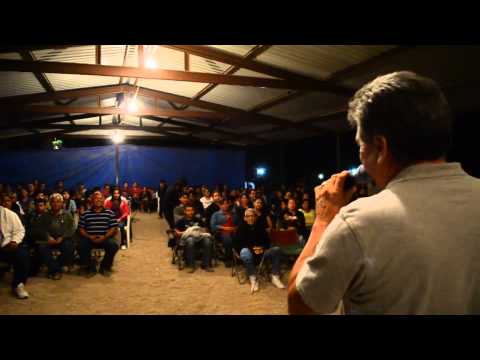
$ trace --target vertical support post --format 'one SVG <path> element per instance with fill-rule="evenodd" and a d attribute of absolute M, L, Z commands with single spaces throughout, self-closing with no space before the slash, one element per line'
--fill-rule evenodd
<path fill-rule="evenodd" d="M 117 187 L 119 184 L 119 144 L 115 144 L 115 181 Z"/>

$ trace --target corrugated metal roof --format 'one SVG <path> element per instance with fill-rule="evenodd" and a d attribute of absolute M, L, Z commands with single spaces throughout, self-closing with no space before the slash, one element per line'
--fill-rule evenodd
<path fill-rule="evenodd" d="M 365 45 L 274 45 L 265 52 L 259 55 L 256 60 L 260 62 L 289 70 L 293 72 L 321 79 L 326 78 L 336 72 L 344 69 L 355 64 L 359 63 L 388 50 L 396 46 L 386 45 L 379 46 Z"/>
<path fill-rule="evenodd" d="M 138 84 L 139 86 L 155 90 L 157 90 L 175 94 L 188 97 L 192 97 L 196 94 L 208 84 L 204 83 L 188 82 L 183 81 L 165 80 L 157 80 L 143 79 L 139 79 Z"/>
<path fill-rule="evenodd" d="M 92 117 L 84 119 L 76 120 L 74 121 L 76 125 L 98 125 L 99 123 L 99 118 L 97 115 L 96 117 Z M 112 115 L 102 115 L 102 124 L 112 124 Z"/>
<path fill-rule="evenodd" d="M 20 72 L 0 71 L 0 97 L 3 97 L 37 93 L 41 93 L 45 92 L 45 90 L 32 73 Z"/>
<path fill-rule="evenodd" d="M 288 101 L 279 104 L 260 113 L 278 117 L 294 121 L 298 121 L 317 116 L 325 115 L 337 111 L 346 109 L 349 100 L 344 97 L 329 93 L 318 92 L 320 93 L 314 93 L 306 94 Z"/>
<path fill-rule="evenodd" d="M 234 75 L 241 76 L 245 76 L 256 77 L 265 78 L 278 79 L 278 78 L 264 74 L 252 71 L 248 69 L 242 69 L 244 68 L 240 69 L 236 72 L 235 71 Z"/>
<path fill-rule="evenodd" d="M 193 55 L 190 55 L 190 71 L 195 72 L 212 73 L 217 74 L 221 74 L 230 67 L 230 65 L 204 58 Z"/>
<path fill-rule="evenodd" d="M 75 63 L 94 64 L 96 59 L 95 54 L 95 46 L 76 46 L 63 49 L 49 49 L 33 51 L 34 57 L 38 60 L 42 61 L 63 62 Z"/>
<path fill-rule="evenodd" d="M 231 53 L 242 56 L 246 55 L 251 49 L 257 45 L 207 45 L 230 53 Z"/>
<path fill-rule="evenodd" d="M 0 59 L 13 60 L 21 60 L 22 58 L 19 53 L 0 53 Z"/>
<path fill-rule="evenodd" d="M 246 110 L 263 102 L 289 92 L 285 89 L 275 89 L 250 87 L 231 85 L 219 85 L 205 95 L 202 99 L 203 100 Z"/>
<path fill-rule="evenodd" d="M 55 90 L 67 90 L 81 88 L 100 86 L 107 85 L 114 85 L 119 83 L 119 77 L 99 76 L 87 75 L 65 74 L 61 74 L 47 73 L 45 74 Z"/>
<path fill-rule="evenodd" d="M 125 137 L 132 136 L 136 137 L 137 136 L 151 136 L 155 137 L 164 136 L 163 134 L 155 133 L 151 133 L 144 131 L 136 130 L 83 130 L 85 131 L 80 131 L 72 133 L 67 134 L 70 135 L 96 135 L 111 136 L 116 132 L 118 131 L 119 134 L 125 136 Z"/>
<path fill-rule="evenodd" d="M 127 45 L 101 45 L 101 64 L 103 65 L 122 66 L 125 54 L 125 50 Z M 127 58 L 126 56 L 125 66 L 138 67 L 137 45 L 128 45 Z"/>

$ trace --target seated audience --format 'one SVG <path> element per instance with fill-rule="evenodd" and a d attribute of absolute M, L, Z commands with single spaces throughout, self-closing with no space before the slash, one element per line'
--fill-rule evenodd
<path fill-rule="evenodd" d="M 280 279 L 280 269 L 281 251 L 279 247 L 271 247 L 268 235 L 262 224 L 258 223 L 256 213 L 254 209 L 246 209 L 244 221 L 239 227 L 234 238 L 234 246 L 246 268 L 247 274 L 249 277 L 251 285 L 251 294 L 259 290 L 258 283 L 256 276 L 255 263 L 259 263 L 263 255 L 266 259 L 270 259 L 272 263 L 272 283 L 278 288 L 286 288 Z"/>
<path fill-rule="evenodd" d="M 41 256 L 39 252 L 39 248 L 42 244 L 46 244 L 48 241 L 48 230 L 50 223 L 50 218 L 46 204 L 46 199 L 38 197 L 35 201 L 35 205 L 34 209 L 25 220 L 26 226 L 26 233 L 24 245 L 28 247 L 32 255 L 30 263 L 30 275 L 35 277 L 38 273 L 41 265 Z"/>
<path fill-rule="evenodd" d="M 305 219 L 306 233 L 306 239 L 308 239 L 311 230 L 315 219 L 315 210 L 310 208 L 310 203 L 308 198 L 305 198 L 302 203 L 302 207 L 299 211 L 303 213 Z"/>
<path fill-rule="evenodd" d="M 77 207 L 75 202 L 72 198 L 71 200 L 70 192 L 66 190 L 64 190 L 63 193 L 61 193 L 63 196 L 63 202 L 64 210 L 71 214 L 74 217 L 77 212 Z"/>
<path fill-rule="evenodd" d="M 97 271 L 96 267 L 92 260 L 91 253 L 92 248 L 101 248 L 105 250 L 105 255 L 100 266 L 100 273 L 107 277 L 111 276 L 111 271 L 115 255 L 119 248 L 114 238 L 117 232 L 118 225 L 114 213 L 110 210 L 104 208 L 104 199 L 102 193 L 97 191 L 92 196 L 93 206 L 91 210 L 86 210 L 80 218 L 79 227 L 80 239 L 79 250 L 81 270 L 88 277 L 95 275 Z"/>
<path fill-rule="evenodd" d="M 174 215 L 174 220 L 175 224 L 182 218 L 183 218 L 185 214 L 184 215 L 185 206 L 190 203 L 189 202 L 188 194 L 184 193 L 182 193 L 179 198 L 179 200 L 180 204 L 174 208 L 173 217 Z"/>
<path fill-rule="evenodd" d="M 202 269 L 208 272 L 212 272 L 213 271 L 210 266 L 211 260 L 211 255 L 213 243 L 211 235 L 207 231 L 202 220 L 195 216 L 195 208 L 191 205 L 185 205 L 185 216 L 176 222 L 175 231 L 180 240 L 180 243 L 185 245 L 186 263 L 189 268 L 188 272 L 192 274 L 195 270 L 196 248 L 199 245 L 203 250 L 203 254 Z"/>
<path fill-rule="evenodd" d="M 270 215 L 267 210 L 266 211 L 265 204 L 263 198 L 257 198 L 254 202 L 254 208 L 256 216 L 256 223 L 263 228 L 269 233 L 273 227 L 272 219 L 271 219 Z"/>
<path fill-rule="evenodd" d="M 243 193 L 240 197 L 238 204 L 235 204 L 234 209 L 234 210 L 236 214 L 238 220 L 239 218 L 239 222 L 242 223 L 244 218 L 244 213 L 246 209 L 251 208 L 253 207 L 253 203 L 251 206 L 249 197 L 247 194 Z"/>
<path fill-rule="evenodd" d="M 296 207 L 296 202 L 293 198 L 288 201 L 287 209 L 284 212 L 282 216 L 282 226 L 280 226 L 284 229 L 290 229 L 295 228 L 299 237 L 299 242 L 302 244 L 307 240 L 305 222 L 305 218 L 302 212 L 299 211 Z"/>
<path fill-rule="evenodd" d="M 50 197 L 51 210 L 48 217 L 49 222 L 46 236 L 48 242 L 39 244 L 38 249 L 43 264 L 47 265 L 48 271 L 48 278 L 55 280 L 60 280 L 62 276 L 61 271 L 66 272 L 73 264 L 74 249 L 72 238 L 75 232 L 73 216 L 68 212 L 63 209 L 63 199 L 62 195 L 58 193 L 54 193 Z M 56 261 L 53 257 L 53 250 L 60 250 L 60 255 Z"/>
<path fill-rule="evenodd" d="M 204 209 L 206 209 L 213 203 L 213 199 L 210 193 L 209 189 L 205 189 L 204 191 L 204 195 L 200 200 L 202 204 Z"/>
<path fill-rule="evenodd" d="M 132 183 L 131 191 L 131 195 L 132 201 L 131 208 L 132 206 L 132 211 L 137 211 L 139 210 L 141 205 L 141 201 L 142 189 L 137 182 Z"/>
<path fill-rule="evenodd" d="M 23 215 L 26 216 L 32 211 L 34 206 L 33 201 L 33 200 L 29 195 L 29 193 L 27 189 L 23 188 L 20 191 L 20 193 L 18 202 L 21 208 Z"/>
<path fill-rule="evenodd" d="M 214 213 L 220 210 L 220 202 L 222 198 L 219 191 L 214 191 L 212 194 L 213 203 L 205 210 L 204 215 L 206 224 L 210 231 L 213 231 L 210 227 L 210 225 L 211 219 Z"/>
<path fill-rule="evenodd" d="M 225 250 L 225 263 L 226 267 L 231 267 L 232 259 L 232 238 L 238 224 L 237 219 L 236 213 L 231 211 L 232 204 L 230 199 L 226 198 L 221 200 L 220 205 L 220 210 L 214 213 L 211 219 L 210 224 L 211 230 L 214 235 L 222 242 Z"/>
<path fill-rule="evenodd" d="M 115 215 L 121 235 L 121 249 L 126 249 L 127 240 L 126 237 L 126 232 L 125 228 L 127 224 L 127 220 L 130 213 L 127 200 L 120 196 L 120 191 L 117 187 L 113 191 L 113 196 L 106 199 L 104 204 L 105 208 L 111 210 Z"/>
<path fill-rule="evenodd" d="M 25 299 L 29 297 L 29 295 L 25 288 L 29 270 L 29 255 L 27 250 L 23 247 L 18 245 L 21 244 L 25 234 L 25 230 L 18 216 L 12 211 L 0 205 L 0 260 L 9 263 L 13 268 L 13 279 L 11 285 L 13 293 L 20 299 Z"/>

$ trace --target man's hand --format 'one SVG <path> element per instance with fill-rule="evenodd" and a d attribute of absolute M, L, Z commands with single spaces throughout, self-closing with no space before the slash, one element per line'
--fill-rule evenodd
<path fill-rule="evenodd" d="M 61 244 L 63 240 L 63 236 L 62 238 L 61 236 L 57 238 L 56 241 L 57 244 Z"/>
<path fill-rule="evenodd" d="M 346 179 L 348 175 L 348 171 L 344 171 L 340 173 L 332 175 L 332 177 L 315 188 L 316 212 L 316 217 L 322 222 L 327 224 L 330 223 L 342 207 L 348 204 L 357 188 L 355 187 L 346 192 L 343 190 Z"/>

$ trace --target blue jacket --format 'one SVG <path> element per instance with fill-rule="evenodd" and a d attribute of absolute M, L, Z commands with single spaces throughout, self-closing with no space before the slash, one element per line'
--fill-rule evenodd
<path fill-rule="evenodd" d="M 227 219 L 225 215 L 221 209 L 213 214 L 210 221 L 210 226 L 213 234 L 214 233 L 218 231 L 219 231 L 218 226 L 220 226 L 226 223 Z M 231 213 L 233 220 L 234 225 L 238 227 L 238 218 L 235 212 L 233 210 Z"/>

